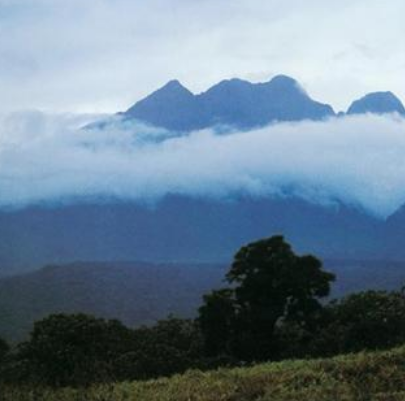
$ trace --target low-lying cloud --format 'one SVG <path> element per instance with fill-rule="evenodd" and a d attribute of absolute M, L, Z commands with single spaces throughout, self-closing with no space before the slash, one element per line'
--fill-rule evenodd
<path fill-rule="evenodd" d="M 195 132 L 186 136 L 174 137 L 171 133 L 139 124 L 123 127 L 118 123 L 101 130 L 79 129 L 93 118 L 89 116 L 48 116 L 38 113 L 24 113 L 0 118 L 0 207 L 4 209 L 44 203 L 77 202 L 99 199 L 115 199 L 140 202 L 155 202 L 170 194 L 220 199 L 246 195 L 256 197 L 295 196 L 326 205 L 340 202 L 363 209 L 370 213 L 385 218 L 405 203 L 405 120 L 397 116 L 379 116 L 371 115 L 337 118 L 322 122 L 282 123 L 247 132 L 234 132 L 230 134 L 218 134 L 211 130 Z"/>

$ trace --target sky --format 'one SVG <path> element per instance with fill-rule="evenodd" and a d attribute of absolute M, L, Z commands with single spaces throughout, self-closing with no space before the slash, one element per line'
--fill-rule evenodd
<path fill-rule="evenodd" d="M 197 94 L 223 79 L 237 77 L 255 82 L 266 81 L 281 73 L 295 77 L 315 99 L 331 104 L 337 111 L 347 109 L 351 101 L 371 91 L 391 90 L 405 101 L 405 61 L 404 26 L 405 4 L 404 0 L 305 0 L 56 0 L 0 0 L 0 113 L 23 110 L 41 110 L 46 112 L 109 113 L 125 109 L 135 102 L 172 79 L 178 79 Z"/>

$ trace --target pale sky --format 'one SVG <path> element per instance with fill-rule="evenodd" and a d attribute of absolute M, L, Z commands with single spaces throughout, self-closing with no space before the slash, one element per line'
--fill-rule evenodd
<path fill-rule="evenodd" d="M 351 101 L 371 91 L 391 90 L 405 102 L 405 0 L 144 0 L 0 0 L 0 112 L 35 109 L 51 112 L 113 112 L 125 109 L 139 99 L 172 79 L 178 79 L 195 92 L 201 92 L 222 79 L 237 77 L 257 82 L 266 81 L 277 74 L 285 74 L 295 77 L 315 99 L 331 104 L 336 110 L 347 109 Z"/>

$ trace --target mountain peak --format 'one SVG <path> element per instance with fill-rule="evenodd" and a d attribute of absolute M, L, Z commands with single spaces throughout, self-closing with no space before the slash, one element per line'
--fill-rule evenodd
<path fill-rule="evenodd" d="M 397 113 L 405 115 L 405 109 L 402 103 L 396 95 L 389 91 L 385 92 L 376 92 L 370 93 L 359 99 L 353 102 L 349 108 L 347 114 L 359 114 L 372 113 L 376 114 Z"/>
<path fill-rule="evenodd" d="M 299 84 L 295 79 L 285 75 L 277 75 L 268 82 L 268 85 L 270 85 L 274 88 L 276 88 L 282 90 L 300 90 L 301 92 L 301 88 Z"/>
<path fill-rule="evenodd" d="M 269 81 L 274 84 L 293 85 L 298 85 L 298 82 L 293 78 L 286 75 L 280 74 L 275 76 Z"/>
<path fill-rule="evenodd" d="M 194 116 L 198 114 L 198 109 L 195 100 L 194 94 L 186 88 L 177 80 L 172 80 L 162 87 L 134 105 L 123 114 L 126 119 L 136 119 L 153 125 L 171 130 L 187 131 L 195 127 L 192 123 Z"/>
<path fill-rule="evenodd" d="M 167 92 L 181 94 L 193 95 L 191 91 L 189 91 L 186 87 L 182 85 L 180 81 L 175 79 L 170 81 L 163 86 L 152 94 L 167 93 Z"/>
<path fill-rule="evenodd" d="M 209 94 L 221 92 L 227 92 L 237 90 L 242 90 L 246 88 L 249 88 L 253 85 L 249 82 L 238 78 L 231 78 L 233 79 L 229 79 L 223 80 L 216 84 L 210 88 L 205 92 L 202 94 L 203 96 Z"/>

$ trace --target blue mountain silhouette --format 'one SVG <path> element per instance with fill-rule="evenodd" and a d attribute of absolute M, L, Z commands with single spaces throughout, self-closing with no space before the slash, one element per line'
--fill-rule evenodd
<path fill-rule="evenodd" d="M 176 131 L 187 131 L 205 128 L 219 125 L 245 129 L 263 126 L 276 121 L 322 120 L 335 114 L 331 106 L 314 101 L 301 87 L 298 82 L 288 76 L 278 75 L 269 82 L 256 84 L 238 79 L 225 80 L 198 95 L 194 95 L 178 81 L 171 81 L 163 87 L 137 103 L 122 114 L 125 119 L 138 119 L 153 125 Z"/>

